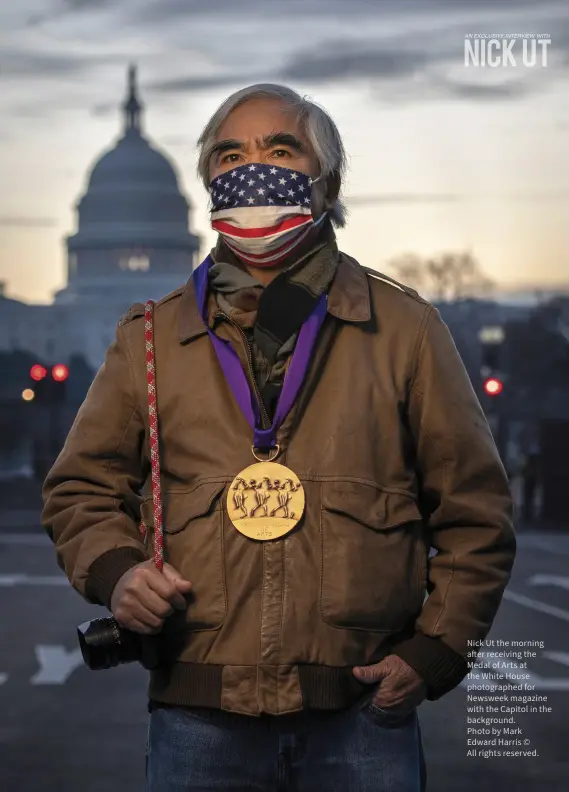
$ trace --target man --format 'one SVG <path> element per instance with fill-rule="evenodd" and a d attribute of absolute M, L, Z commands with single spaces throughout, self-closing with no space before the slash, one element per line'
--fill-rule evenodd
<path fill-rule="evenodd" d="M 337 248 L 333 227 L 346 222 L 340 194 L 345 158 L 337 128 L 325 112 L 286 87 L 258 84 L 228 97 L 201 134 L 199 170 L 211 197 L 211 222 L 219 234 L 217 246 L 184 286 L 159 301 L 154 311 L 165 563 L 160 573 L 137 529 L 140 510 L 147 526 L 153 525 L 146 401 L 144 306 L 137 303 L 118 324 L 116 337 L 44 486 L 44 523 L 70 581 L 88 602 L 106 605 L 122 626 L 140 633 L 161 633 L 164 658 L 150 677 L 147 782 L 150 792 L 215 789 L 415 792 L 424 788 L 425 776 L 417 709 L 423 699 L 436 700 L 457 686 L 467 673 L 473 642 L 487 636 L 511 572 L 515 551 L 510 489 L 490 432 L 448 331 L 434 308 L 410 289 L 365 268 Z"/>

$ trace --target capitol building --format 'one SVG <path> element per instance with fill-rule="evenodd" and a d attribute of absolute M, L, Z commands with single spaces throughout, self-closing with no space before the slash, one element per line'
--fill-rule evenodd
<path fill-rule="evenodd" d="M 66 238 L 67 260 L 67 284 L 55 294 L 52 305 L 35 305 L 8 298 L 0 287 L 0 352 L 16 349 L 31 351 L 47 363 L 67 363 L 73 356 L 82 355 L 95 370 L 101 365 L 108 347 L 114 339 L 117 320 L 135 302 L 158 299 L 186 282 L 199 260 L 200 237 L 190 230 L 191 205 L 181 190 L 175 166 L 145 135 L 142 122 L 143 108 L 138 94 L 135 67 L 129 67 L 127 96 L 122 106 L 123 125 L 122 134 L 113 146 L 96 160 L 87 177 L 86 189 L 77 202 L 77 231 Z"/>

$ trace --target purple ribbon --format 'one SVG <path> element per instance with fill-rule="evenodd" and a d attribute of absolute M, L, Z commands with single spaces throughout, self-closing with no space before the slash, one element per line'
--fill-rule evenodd
<path fill-rule="evenodd" d="M 287 373 L 285 377 L 271 426 L 267 429 L 263 429 L 259 405 L 255 395 L 251 390 L 239 358 L 229 341 L 220 338 L 208 327 L 207 300 L 208 272 L 213 263 L 210 255 L 194 270 L 193 277 L 199 310 L 227 381 L 240 408 L 254 433 L 254 448 L 269 449 L 276 447 L 276 434 L 290 410 L 299 392 L 307 372 L 315 342 L 327 312 L 327 293 L 322 294 L 311 314 L 301 327 Z"/>

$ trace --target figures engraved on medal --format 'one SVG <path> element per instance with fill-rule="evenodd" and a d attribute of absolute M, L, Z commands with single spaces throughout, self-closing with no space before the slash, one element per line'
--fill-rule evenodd
<path fill-rule="evenodd" d="M 260 481 L 252 478 L 247 481 L 240 477 L 236 478 L 231 488 L 233 492 L 233 501 L 235 510 L 240 511 L 242 517 L 269 516 L 274 517 L 281 509 L 285 518 L 290 519 L 295 519 L 295 512 L 289 512 L 289 504 L 293 497 L 292 493 L 296 492 L 301 485 L 288 478 L 283 481 L 277 478 L 271 480 L 268 476 L 264 476 Z M 253 496 L 254 506 L 248 511 L 245 503 L 250 492 Z M 269 511 L 267 503 L 271 500 L 276 500 L 272 495 L 276 495 L 277 505 Z"/>
<path fill-rule="evenodd" d="M 305 495 L 301 482 L 289 468 L 278 463 L 265 461 L 253 464 L 239 473 L 230 485 L 227 496 L 227 507 L 230 520 L 239 531 L 250 538 L 261 540 L 269 540 L 278 538 L 292 531 L 302 517 L 305 505 Z"/>

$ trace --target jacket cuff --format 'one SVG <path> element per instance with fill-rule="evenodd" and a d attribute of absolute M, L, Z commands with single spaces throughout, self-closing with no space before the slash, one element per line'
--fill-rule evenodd
<path fill-rule="evenodd" d="M 452 649 L 439 638 L 427 636 L 418 630 L 412 637 L 394 646 L 390 653 L 399 656 L 421 676 L 427 685 L 427 700 L 436 700 L 453 689 L 459 684 L 469 671 L 469 665 L 464 657 Z"/>
<path fill-rule="evenodd" d="M 89 567 L 85 588 L 85 592 L 90 601 L 106 606 L 110 611 L 110 604 L 113 591 L 120 578 L 131 568 L 148 559 L 142 550 L 129 546 L 111 549 L 100 556 Z"/>

